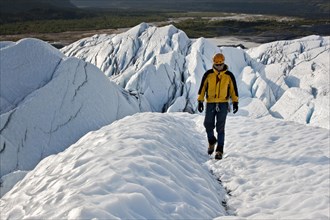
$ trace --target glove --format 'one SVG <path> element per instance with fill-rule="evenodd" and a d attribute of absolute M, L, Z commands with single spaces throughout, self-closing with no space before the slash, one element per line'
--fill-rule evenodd
<path fill-rule="evenodd" d="M 233 113 L 235 114 L 238 110 L 238 102 L 234 102 L 233 105 Z"/>
<path fill-rule="evenodd" d="M 203 102 L 200 102 L 199 100 L 198 105 L 198 110 L 201 114 L 202 113 L 204 109 Z"/>

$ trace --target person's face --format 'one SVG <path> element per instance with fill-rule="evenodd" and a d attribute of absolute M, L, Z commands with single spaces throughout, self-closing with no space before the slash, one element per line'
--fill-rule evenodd
<path fill-rule="evenodd" d="M 219 71 L 223 70 L 224 66 L 224 63 L 220 64 L 214 64 L 214 68 Z"/>

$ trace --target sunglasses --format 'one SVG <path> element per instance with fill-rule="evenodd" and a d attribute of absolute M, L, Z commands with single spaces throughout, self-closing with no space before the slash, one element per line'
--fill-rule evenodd
<path fill-rule="evenodd" d="M 221 64 L 213 64 L 216 66 L 221 66 L 225 64 L 223 63 Z"/>

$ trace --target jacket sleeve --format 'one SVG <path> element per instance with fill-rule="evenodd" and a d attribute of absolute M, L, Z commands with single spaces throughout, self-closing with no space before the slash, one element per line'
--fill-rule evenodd
<path fill-rule="evenodd" d="M 205 73 L 203 76 L 200 86 L 198 93 L 198 101 L 202 101 L 203 103 L 204 99 L 207 86 L 207 75 L 209 74 Z"/>
<path fill-rule="evenodd" d="M 238 89 L 237 87 L 236 80 L 233 74 L 231 72 L 230 77 L 231 77 L 230 88 L 230 94 L 232 101 L 233 102 L 237 102 L 238 104 L 239 100 Z"/>

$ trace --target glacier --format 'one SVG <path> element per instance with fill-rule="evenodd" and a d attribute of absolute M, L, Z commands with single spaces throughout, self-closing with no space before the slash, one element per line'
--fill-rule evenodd
<path fill-rule="evenodd" d="M 196 113 L 198 88 L 204 72 L 212 66 L 212 56 L 218 52 L 224 53 L 230 70 L 234 73 L 238 83 L 240 98 L 239 111 L 237 115 L 255 118 L 274 117 L 313 126 L 317 126 L 329 129 L 329 82 L 330 50 L 329 45 L 330 37 L 310 36 L 294 40 L 272 42 L 247 50 L 229 47 L 218 47 L 205 38 L 189 39 L 185 33 L 172 25 L 159 27 L 143 23 L 121 34 L 108 35 L 104 34 L 82 39 L 58 51 L 47 43 L 37 39 L 24 39 L 17 42 L 1 42 L 0 47 L 1 58 L 0 105 L 0 175 L 3 181 L 11 172 L 32 170 L 43 158 L 63 151 L 88 132 L 96 130 L 126 116 L 141 112 L 183 112 Z"/>

